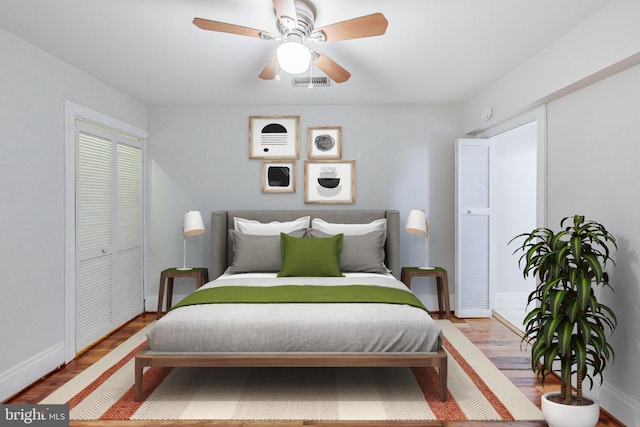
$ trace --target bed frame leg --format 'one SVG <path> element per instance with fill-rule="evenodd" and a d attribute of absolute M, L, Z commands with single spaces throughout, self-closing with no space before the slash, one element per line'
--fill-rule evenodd
<path fill-rule="evenodd" d="M 135 382 L 134 386 L 135 396 L 134 398 L 136 402 L 140 402 L 142 399 L 142 392 L 143 370 L 143 365 L 142 360 L 136 357 L 135 360 Z"/>
<path fill-rule="evenodd" d="M 441 402 L 447 401 L 447 381 L 448 371 L 447 364 L 448 358 L 444 357 L 440 359 L 439 367 L 440 385 Z"/>

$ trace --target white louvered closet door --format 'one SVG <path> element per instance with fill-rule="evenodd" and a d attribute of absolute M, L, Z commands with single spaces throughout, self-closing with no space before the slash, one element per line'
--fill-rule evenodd
<path fill-rule="evenodd" d="M 76 124 L 76 292 L 76 351 L 80 351 L 143 311 L 143 177 L 142 141 L 77 119 Z"/>
<path fill-rule="evenodd" d="M 492 298 L 490 274 L 490 220 L 491 198 L 491 159 L 490 146 L 487 140 L 479 139 L 459 139 L 456 144 L 456 288 L 456 317 L 490 317 L 492 313 Z"/>

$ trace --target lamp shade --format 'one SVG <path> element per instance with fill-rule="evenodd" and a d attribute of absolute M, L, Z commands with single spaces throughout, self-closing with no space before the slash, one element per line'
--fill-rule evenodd
<path fill-rule="evenodd" d="M 198 211 L 187 211 L 184 216 L 183 231 L 184 236 L 191 236 L 200 234 L 204 233 L 205 229 L 203 219 L 201 213 Z"/>
<path fill-rule="evenodd" d="M 425 210 L 420 209 L 418 210 L 411 210 L 409 214 L 405 228 L 405 231 L 412 234 L 423 235 L 425 238 L 425 265 L 417 268 L 424 269 L 432 269 L 435 267 L 430 267 L 428 261 L 429 257 L 428 252 L 428 242 L 429 226 Z"/>
<path fill-rule="evenodd" d="M 418 210 L 410 210 L 409 214 L 405 228 L 405 231 L 409 233 L 414 234 L 424 235 L 428 238 L 428 223 L 425 210 L 420 209 Z"/>
<path fill-rule="evenodd" d="M 296 41 L 286 41 L 279 46 L 276 53 L 279 67 L 291 74 L 299 74 L 304 72 L 308 69 L 311 59 L 311 54 L 308 48 L 301 43 Z"/>

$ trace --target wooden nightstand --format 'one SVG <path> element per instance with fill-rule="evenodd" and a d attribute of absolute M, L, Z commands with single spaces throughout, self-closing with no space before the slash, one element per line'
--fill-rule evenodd
<path fill-rule="evenodd" d="M 403 267 L 401 271 L 401 280 L 406 286 L 410 288 L 412 278 L 417 277 L 435 277 L 437 289 L 438 298 L 439 318 L 442 318 L 443 312 L 445 313 L 447 319 L 451 320 L 451 316 L 448 285 L 447 272 L 444 268 L 438 267 L 434 267 L 430 269 L 421 269 L 417 267 Z"/>
<path fill-rule="evenodd" d="M 161 272 L 158 297 L 157 320 L 162 316 L 162 305 L 164 297 L 165 283 L 167 281 L 167 291 L 166 310 L 168 311 L 172 305 L 172 298 L 174 278 L 185 277 L 193 277 L 196 281 L 196 289 L 200 287 L 209 281 L 208 272 L 208 268 L 193 268 L 189 270 L 180 270 L 176 268 L 169 268 Z"/>

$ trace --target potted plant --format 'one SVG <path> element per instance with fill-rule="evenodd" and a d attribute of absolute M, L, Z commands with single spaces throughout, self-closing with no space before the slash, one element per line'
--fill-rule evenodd
<path fill-rule="evenodd" d="M 607 333 L 613 332 L 617 324 L 616 316 L 610 308 L 598 301 L 595 289 L 599 286 L 612 288 L 609 282 L 609 274 L 604 270 L 608 262 L 615 264 L 610 256 L 610 245 L 617 249 L 616 239 L 602 225 L 594 221 L 587 221 L 581 214 L 561 219 L 561 231 L 556 232 L 547 228 L 536 228 L 532 232 L 519 235 L 512 240 L 524 239 L 514 253 L 523 252 L 518 262 L 525 278 L 530 275 L 537 278 L 536 289 L 528 296 L 528 304 L 536 305 L 524 320 L 525 329 L 523 340 L 530 344 L 532 369 L 540 377 L 543 385 L 546 376 L 553 372 L 560 372 L 561 389 L 559 393 L 546 393 L 542 400 L 542 412 L 550 427 L 595 426 L 599 418 L 599 401 L 583 395 L 583 380 L 588 379 L 590 390 L 593 386 L 593 379 L 599 377 L 602 385 L 603 378 L 602 374 L 609 360 L 613 360 L 614 352 L 607 340 Z M 572 391 L 572 377 L 575 373 L 575 395 Z M 582 412 L 587 420 L 581 421 Z M 562 412 L 558 415 L 552 414 L 557 410 Z"/>

